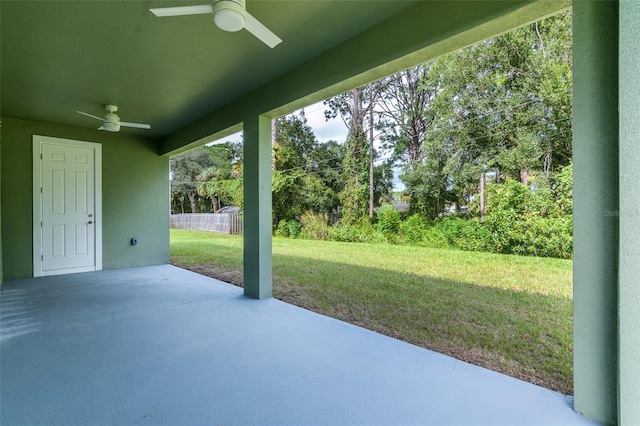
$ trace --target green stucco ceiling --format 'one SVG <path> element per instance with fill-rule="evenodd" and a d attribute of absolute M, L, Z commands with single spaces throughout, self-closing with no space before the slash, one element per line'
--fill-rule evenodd
<path fill-rule="evenodd" d="M 249 91 L 382 20 L 411 5 L 412 1 L 273 1 L 247 0 L 247 10 L 283 39 L 283 43 L 272 50 L 244 30 L 237 33 L 225 33 L 217 28 L 209 15 L 156 18 L 148 8 L 208 3 L 206 1 L 2 1 L 1 3 L 2 115 L 93 128 L 100 123 L 75 113 L 79 109 L 99 116 L 103 115 L 102 105 L 113 102 L 120 107 L 119 115 L 123 121 L 152 123 L 152 131 L 128 130 L 123 131 L 161 137 Z"/>

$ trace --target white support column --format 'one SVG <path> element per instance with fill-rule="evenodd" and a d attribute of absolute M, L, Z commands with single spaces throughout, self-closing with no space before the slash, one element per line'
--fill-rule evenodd
<path fill-rule="evenodd" d="M 640 420 L 640 103 L 640 3 L 636 0 L 624 0 L 620 2 L 619 59 L 619 99 L 620 129 L 619 164 L 620 172 L 619 191 L 620 205 L 619 216 L 620 224 L 619 260 L 618 343 L 618 425 L 637 424 Z"/>
<path fill-rule="evenodd" d="M 244 162 L 243 166 L 244 182 L 244 295 L 258 299 L 268 298 L 272 296 L 272 226 L 271 161 L 272 157 L 271 134 L 271 119 L 261 116 L 253 116 L 244 120 Z"/>

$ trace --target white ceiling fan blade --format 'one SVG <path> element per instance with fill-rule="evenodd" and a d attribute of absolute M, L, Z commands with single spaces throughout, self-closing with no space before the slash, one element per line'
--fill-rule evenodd
<path fill-rule="evenodd" d="M 148 124 L 137 123 L 125 122 L 119 122 L 119 125 L 122 127 L 129 127 L 145 129 L 151 129 L 151 126 Z"/>
<path fill-rule="evenodd" d="M 76 111 L 77 113 L 102 121 L 104 120 L 104 118 L 95 116 L 81 111 Z"/>
<path fill-rule="evenodd" d="M 246 19 L 245 28 L 252 34 L 259 39 L 272 48 L 282 42 L 282 40 L 254 17 L 247 12 L 245 14 Z"/>
<path fill-rule="evenodd" d="M 212 5 L 197 5 L 195 6 L 184 6 L 163 8 L 159 8 L 149 9 L 152 13 L 158 17 L 182 16 L 186 15 L 207 14 L 212 14 Z"/>

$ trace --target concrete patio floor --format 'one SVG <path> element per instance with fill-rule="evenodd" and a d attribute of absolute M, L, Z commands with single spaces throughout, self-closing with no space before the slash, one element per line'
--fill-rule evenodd
<path fill-rule="evenodd" d="M 537 386 L 447 357 L 274 299 L 258 301 L 244 297 L 241 288 L 168 265 L 10 281 L 2 285 L 0 320 L 1 425 L 59 424 L 89 425 L 98 424 L 248 424 L 252 425 L 283 424 L 310 425 L 314 424 L 407 425 L 432 424 L 499 425 L 578 425 L 595 424 L 573 411 L 571 398 Z"/>

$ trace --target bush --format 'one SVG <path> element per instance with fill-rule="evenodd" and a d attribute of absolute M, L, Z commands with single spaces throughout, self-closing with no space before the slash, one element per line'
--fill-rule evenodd
<path fill-rule="evenodd" d="M 488 246 L 490 246 L 491 233 L 483 224 L 476 220 L 470 219 L 464 219 L 455 217 L 445 218 L 435 223 L 429 231 L 431 241 L 437 243 L 436 247 L 449 247 L 471 251 L 486 251 Z M 433 242 L 430 246 L 434 246 Z"/>
<path fill-rule="evenodd" d="M 424 217 L 418 214 L 414 214 L 408 218 L 404 221 L 399 224 L 400 231 L 408 243 L 415 244 L 421 244 L 425 239 L 428 228 L 427 227 L 427 223 Z"/>
<path fill-rule="evenodd" d="M 326 214 L 321 213 L 305 212 L 300 219 L 302 229 L 299 237 L 313 240 L 328 240 L 330 231 L 328 224 L 328 218 Z"/>
<path fill-rule="evenodd" d="M 374 228 L 367 216 L 358 220 L 356 223 L 349 225 L 344 224 L 340 222 L 330 228 L 329 239 L 336 241 L 347 242 L 367 242 L 374 243 L 386 241 L 385 236 L 379 231 Z"/>
<path fill-rule="evenodd" d="M 487 251 L 490 242 L 491 234 L 483 224 L 476 220 L 466 220 L 464 225 L 459 228 L 458 236 L 455 241 L 455 246 L 463 250 L 472 251 Z"/>
<path fill-rule="evenodd" d="M 293 238 L 297 238 L 299 235 L 301 231 L 301 227 L 299 223 L 297 221 L 293 220 L 289 220 L 287 223 L 288 232 L 290 237 Z"/>
<path fill-rule="evenodd" d="M 289 230 L 288 221 L 286 220 L 281 220 L 274 231 L 274 236 L 279 237 L 289 237 Z"/>
<path fill-rule="evenodd" d="M 486 226 L 491 235 L 490 244 L 486 250 L 498 253 L 545 257 L 553 257 L 571 259 L 573 250 L 572 223 L 571 215 L 561 218 L 545 218 L 533 216 L 526 218 L 509 218 L 504 215 L 491 215 L 487 217 Z"/>
<path fill-rule="evenodd" d="M 401 221 L 400 214 L 392 205 L 386 205 L 379 208 L 376 213 L 378 230 L 382 233 L 388 242 L 394 243 L 398 243 L 398 236 Z"/>
<path fill-rule="evenodd" d="M 299 236 L 301 229 L 300 225 L 297 221 L 293 220 L 281 220 L 276 228 L 273 233 L 274 236 L 279 237 L 288 237 L 295 238 Z"/>

